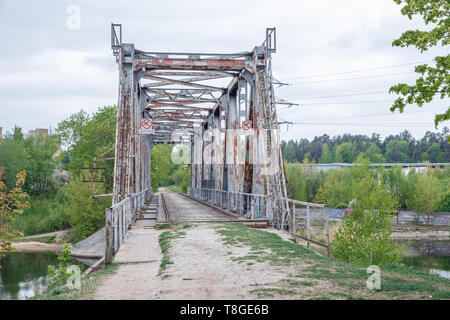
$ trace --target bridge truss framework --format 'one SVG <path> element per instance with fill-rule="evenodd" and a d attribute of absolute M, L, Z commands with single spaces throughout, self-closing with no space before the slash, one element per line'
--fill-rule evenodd
<path fill-rule="evenodd" d="M 111 45 L 119 70 L 119 92 L 114 172 L 113 205 L 130 195 L 142 192 L 150 187 L 150 151 L 155 144 L 176 144 L 187 147 L 181 150 L 189 152 L 188 161 L 191 165 L 191 192 L 196 196 L 196 191 L 205 188 L 236 193 L 266 195 L 274 200 L 286 197 L 286 184 L 279 136 L 276 103 L 286 103 L 275 98 L 272 72 L 271 55 L 276 52 L 276 28 L 267 28 L 265 41 L 250 51 L 229 54 L 213 53 L 182 53 L 141 51 L 131 43 L 122 43 L 122 25 L 111 24 Z M 273 201 L 268 209 L 270 220 L 279 226 L 290 209 L 281 201 Z M 143 132 L 141 124 L 144 119 L 151 119 L 152 131 Z M 243 206 L 247 210 L 253 210 L 254 203 L 248 203 Z"/>

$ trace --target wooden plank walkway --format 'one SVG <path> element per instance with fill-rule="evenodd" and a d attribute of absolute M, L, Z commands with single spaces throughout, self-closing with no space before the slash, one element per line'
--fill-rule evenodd
<path fill-rule="evenodd" d="M 235 221 L 236 219 L 232 217 L 219 212 L 205 205 L 193 200 L 189 199 L 178 194 L 169 192 L 165 192 L 164 197 L 170 213 L 171 220 L 175 222 L 199 222 L 212 221 Z"/>

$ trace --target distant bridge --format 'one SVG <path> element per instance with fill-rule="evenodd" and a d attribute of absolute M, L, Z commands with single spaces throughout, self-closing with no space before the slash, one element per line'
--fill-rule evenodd
<path fill-rule="evenodd" d="M 400 166 L 403 170 L 418 169 L 425 169 L 430 167 L 433 168 L 445 168 L 446 166 L 450 166 L 450 163 L 374 163 L 369 165 L 372 167 L 381 167 L 390 168 L 396 166 Z M 337 169 L 345 167 L 350 167 L 361 164 L 349 163 L 331 163 L 329 164 L 303 164 L 304 166 L 308 166 L 312 168 L 316 168 L 321 171 L 328 171 L 333 169 Z"/>

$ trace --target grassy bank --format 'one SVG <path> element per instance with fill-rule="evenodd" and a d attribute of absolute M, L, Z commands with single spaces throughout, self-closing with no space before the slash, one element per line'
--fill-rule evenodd
<path fill-rule="evenodd" d="M 55 193 L 49 193 L 49 194 L 36 197 L 31 197 L 28 201 L 31 207 L 23 209 L 23 214 L 15 217 L 14 229 L 18 230 L 26 236 L 62 230 L 68 228 L 70 228 L 69 219 L 63 210 L 60 209 L 57 204 L 58 200 Z"/>
<path fill-rule="evenodd" d="M 377 290 L 369 290 L 366 286 L 366 281 L 369 276 L 366 267 L 342 262 L 322 256 L 309 251 L 303 246 L 283 240 L 277 235 L 273 233 L 248 228 L 243 225 L 235 223 L 226 223 L 217 225 L 216 229 L 225 245 L 250 247 L 249 254 L 230 258 L 234 261 L 247 264 L 262 263 L 266 262 L 287 269 L 286 278 L 279 282 L 257 287 L 250 292 L 260 298 L 269 297 L 275 297 L 282 298 L 287 295 L 299 299 L 428 299 L 450 299 L 450 280 L 402 265 L 385 265 L 379 266 L 381 270 L 381 288 Z M 306 295 L 301 288 L 305 286 L 312 287 L 315 289 Z"/>
<path fill-rule="evenodd" d="M 70 289 L 66 287 L 62 287 L 58 288 L 46 293 L 34 296 L 31 300 L 88 300 L 92 298 L 92 296 L 100 282 L 105 276 L 115 273 L 118 267 L 118 264 L 113 264 L 103 267 L 99 270 L 81 279 L 81 288 L 77 290 L 78 289 Z"/>

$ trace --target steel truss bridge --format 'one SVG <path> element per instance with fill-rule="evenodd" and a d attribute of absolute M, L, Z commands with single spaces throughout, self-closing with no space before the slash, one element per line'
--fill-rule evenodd
<path fill-rule="evenodd" d="M 111 24 L 111 46 L 119 69 L 119 91 L 114 173 L 113 206 L 130 196 L 141 194 L 150 189 L 150 152 L 153 146 L 159 144 L 176 144 L 175 149 L 187 165 L 191 165 L 191 184 L 190 193 L 193 197 L 206 199 L 248 217 L 255 214 L 265 217 L 276 226 L 281 227 L 284 217 L 289 214 L 288 204 L 280 199 L 286 196 L 286 187 L 279 135 L 276 105 L 289 103 L 275 97 L 271 58 L 276 51 L 276 28 L 267 28 L 264 41 L 249 51 L 234 53 L 181 53 L 144 51 L 136 48 L 133 43 L 122 43 L 122 24 Z M 239 208 L 233 207 L 238 202 Z"/>

